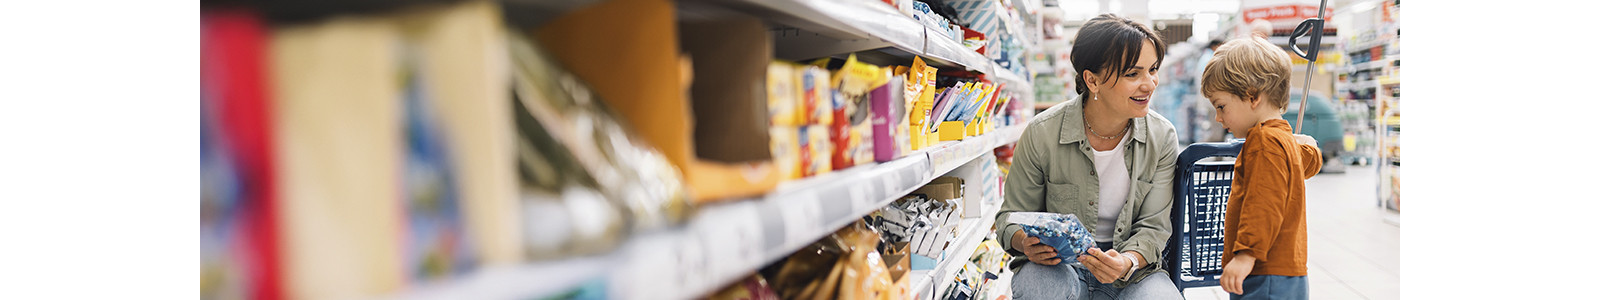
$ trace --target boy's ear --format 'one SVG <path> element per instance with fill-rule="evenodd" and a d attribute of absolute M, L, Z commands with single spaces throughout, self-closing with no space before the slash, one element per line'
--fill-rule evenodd
<path fill-rule="evenodd" d="M 1259 106 L 1262 102 L 1259 94 L 1251 96 L 1250 97 L 1249 101 L 1252 109 L 1255 109 L 1259 107 Z"/>

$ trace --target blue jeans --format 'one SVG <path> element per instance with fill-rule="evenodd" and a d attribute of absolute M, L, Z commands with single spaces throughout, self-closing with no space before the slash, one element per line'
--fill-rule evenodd
<path fill-rule="evenodd" d="M 1231 300 L 1250 299 L 1309 299 L 1308 281 L 1306 276 L 1249 275 L 1242 281 L 1243 295 L 1229 294 Z"/>
<path fill-rule="evenodd" d="M 1125 288 L 1116 288 L 1111 284 L 1102 284 L 1088 271 L 1064 262 L 1053 266 L 1049 266 L 1028 262 L 1021 267 L 1012 279 L 1012 298 L 1020 300 L 1039 299 L 1183 299 L 1176 287 L 1164 271 L 1154 273 Z"/>

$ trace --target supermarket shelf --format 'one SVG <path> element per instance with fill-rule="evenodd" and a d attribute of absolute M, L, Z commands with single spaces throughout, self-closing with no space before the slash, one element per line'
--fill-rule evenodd
<path fill-rule="evenodd" d="M 1370 61 L 1351 65 L 1348 69 L 1345 70 L 1345 73 L 1354 73 L 1355 71 L 1380 68 L 1386 66 L 1390 63 L 1390 59 L 1386 58 L 1375 61 Z"/>
<path fill-rule="evenodd" d="M 548 262 L 539 262 L 516 266 L 496 267 L 484 268 L 455 279 L 444 281 L 423 283 L 396 297 L 388 298 L 398 300 L 455 299 L 514 299 L 529 295 L 550 295 L 560 293 L 591 281 L 603 279 L 604 270 L 614 269 L 615 254 L 602 256 L 579 258 Z"/>
<path fill-rule="evenodd" d="M 1008 88 L 1013 87 L 1019 87 L 1027 90 L 1014 90 L 1026 94 L 1032 94 L 1031 84 L 1018 74 L 1007 69 L 1001 67 L 997 64 L 992 66 L 994 77 L 1000 81 L 1007 82 Z"/>
<path fill-rule="evenodd" d="M 897 10 L 882 4 L 863 1 L 845 1 L 837 0 L 815 1 L 780 0 L 727 0 L 720 3 L 730 8 L 739 9 L 763 18 L 843 40 L 858 39 L 873 39 L 886 42 L 897 48 L 917 53 L 926 48 L 926 33 L 922 24 L 903 15 Z"/>
<path fill-rule="evenodd" d="M 995 145 L 1013 142 L 1020 136 L 1022 126 L 1013 126 L 958 142 L 947 142 L 890 162 L 860 166 L 783 184 L 763 198 L 704 206 L 687 225 L 637 237 L 623 246 L 624 263 L 609 278 L 609 282 L 624 282 L 629 284 L 611 286 L 608 296 L 619 299 L 684 299 L 700 297 L 756 272 L 759 268 L 779 260 L 871 212 L 877 210 L 937 177 L 993 149 Z"/>
<path fill-rule="evenodd" d="M 797 47 L 819 48 L 810 50 L 802 49 L 785 49 L 805 53 L 820 53 L 839 54 L 840 49 L 847 52 L 879 46 L 890 46 L 910 54 L 923 57 L 931 64 L 942 68 L 957 67 L 985 74 L 993 74 L 1001 80 L 1012 82 L 1011 86 L 1031 91 L 1033 85 L 1023 77 L 998 67 L 993 60 L 966 47 L 959 41 L 950 39 L 895 9 L 876 1 L 826 0 L 805 1 L 801 0 L 719 0 L 720 4 L 756 15 L 766 19 L 831 37 L 838 40 L 824 42 L 808 40 L 793 44 Z"/>
<path fill-rule="evenodd" d="M 1373 79 L 1374 80 L 1366 80 L 1349 82 L 1345 84 L 1348 89 L 1366 89 L 1377 88 L 1379 85 L 1377 80 Z"/>
<path fill-rule="evenodd" d="M 1369 51 L 1374 47 L 1390 45 L 1390 38 L 1382 38 L 1379 39 L 1354 43 L 1348 43 L 1344 49 L 1347 53 L 1357 53 Z"/>
<path fill-rule="evenodd" d="M 920 293 L 923 299 L 931 299 L 935 296 L 943 294 L 953 283 L 954 275 L 963 268 L 981 242 L 985 240 L 989 234 L 994 223 L 994 215 L 998 213 L 1001 203 L 985 203 L 980 217 L 963 219 L 958 239 L 947 248 L 937 266 L 923 277 L 914 277 L 915 283 L 911 286 L 911 290 Z"/>
<path fill-rule="evenodd" d="M 1393 76 L 1382 76 L 1376 79 L 1379 85 L 1392 85 L 1400 83 L 1400 78 Z"/>
<path fill-rule="evenodd" d="M 1022 135 L 1023 124 L 995 130 L 985 135 L 939 144 L 886 163 L 870 163 L 809 178 L 783 183 L 767 195 L 758 198 L 713 204 L 700 208 L 695 216 L 685 224 L 632 236 L 613 253 L 547 262 L 535 262 L 517 266 L 486 268 L 454 279 L 420 284 L 388 299 L 527 299 L 559 294 L 599 280 L 605 288 L 607 297 L 617 299 L 688 299 L 701 297 L 756 272 L 759 268 L 777 261 L 946 173 L 1001 145 L 1013 143 Z M 969 231 L 991 223 L 999 204 L 985 205 L 986 218 L 964 218 L 961 229 Z"/>

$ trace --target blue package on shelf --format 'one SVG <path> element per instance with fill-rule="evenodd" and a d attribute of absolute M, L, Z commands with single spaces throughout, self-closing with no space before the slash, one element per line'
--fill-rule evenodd
<path fill-rule="evenodd" d="M 908 255 L 910 262 L 911 270 L 930 270 L 937 266 L 937 260 L 929 257 L 913 253 Z"/>
<path fill-rule="evenodd" d="M 1077 263 L 1076 256 L 1085 254 L 1088 249 L 1095 247 L 1093 236 L 1082 224 L 1080 220 L 1073 214 L 1064 214 L 1041 212 L 1014 212 L 1009 215 L 1008 222 L 1020 225 L 1028 236 L 1040 238 L 1041 243 L 1054 247 L 1058 253 L 1058 257 L 1067 263 Z"/>

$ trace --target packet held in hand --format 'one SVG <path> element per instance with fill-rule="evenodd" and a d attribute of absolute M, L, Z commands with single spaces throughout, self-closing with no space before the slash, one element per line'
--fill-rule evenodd
<path fill-rule="evenodd" d="M 1058 256 L 1066 263 L 1077 263 L 1076 256 L 1085 254 L 1088 249 L 1095 247 L 1095 242 L 1091 233 L 1086 229 L 1075 215 L 1041 212 L 1015 212 L 1008 215 L 1008 222 L 1022 226 L 1025 233 L 1030 237 L 1039 238 L 1043 244 L 1053 247 L 1057 250 Z"/>

